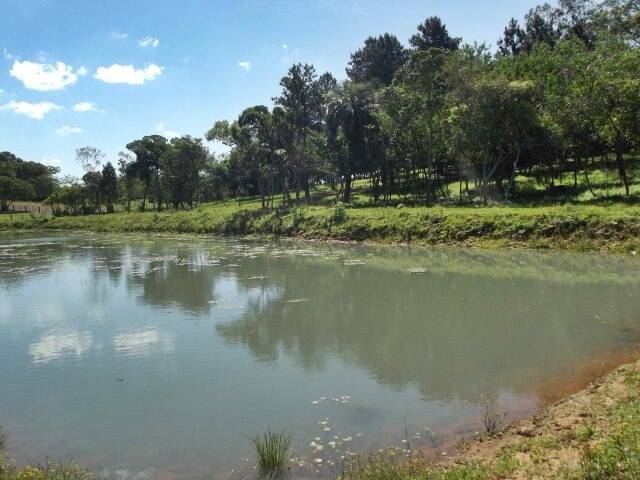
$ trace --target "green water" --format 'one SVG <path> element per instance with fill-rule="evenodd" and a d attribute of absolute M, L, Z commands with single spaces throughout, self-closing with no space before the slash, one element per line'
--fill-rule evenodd
<path fill-rule="evenodd" d="M 640 341 L 640 262 L 634 257 L 595 254 L 434 250 L 145 236 L 49 235 L 0 236 L 0 422 L 9 436 L 10 454 L 22 462 L 71 456 L 108 478 L 202 478 L 252 475 L 254 458 L 245 436 L 270 428 L 292 433 L 299 476 L 333 475 L 336 461 L 350 451 L 371 451 L 391 445 L 445 449 L 449 439 L 481 430 L 482 405 L 491 398 L 514 419 L 538 409 L 548 382 L 578 375 L 583 366 L 635 348 Z M 323 460 L 320 468 L 307 466 L 317 458 Z M 310 447 L 311 442 L 324 446 L 321 452 Z"/>

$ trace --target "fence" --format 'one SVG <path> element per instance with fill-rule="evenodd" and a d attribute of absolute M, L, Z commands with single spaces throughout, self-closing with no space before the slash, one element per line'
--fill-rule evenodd
<path fill-rule="evenodd" d="M 27 203 L 13 203 L 9 205 L 9 209 L 6 213 L 25 213 L 40 214 L 51 215 L 53 212 L 51 207 L 46 205 L 33 204 Z"/>

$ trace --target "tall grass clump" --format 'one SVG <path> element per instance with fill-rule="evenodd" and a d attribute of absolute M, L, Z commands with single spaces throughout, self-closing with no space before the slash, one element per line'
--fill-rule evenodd
<path fill-rule="evenodd" d="M 495 435 L 501 430 L 506 420 L 507 412 L 503 411 L 495 401 L 491 400 L 487 400 L 484 405 L 483 422 L 487 435 Z"/>
<path fill-rule="evenodd" d="M 280 432 L 272 432 L 270 428 L 265 433 L 256 435 L 255 437 L 249 438 L 256 452 L 259 467 L 263 478 L 273 478 L 279 476 L 289 458 L 289 452 L 291 444 L 291 436 Z"/>

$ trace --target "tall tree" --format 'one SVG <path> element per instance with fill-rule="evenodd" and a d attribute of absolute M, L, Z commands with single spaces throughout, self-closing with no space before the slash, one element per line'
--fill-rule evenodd
<path fill-rule="evenodd" d="M 151 135 L 127 144 L 126 148 L 135 154 L 136 160 L 132 166 L 137 176 L 143 182 L 143 199 L 141 208 L 143 212 L 146 208 L 146 202 L 151 184 L 154 182 L 156 187 L 156 206 L 159 211 L 162 207 L 162 191 L 160 175 L 160 166 L 162 157 L 167 150 L 167 141 L 165 137 L 158 135 Z"/>
<path fill-rule="evenodd" d="M 367 171 L 366 161 L 374 157 L 372 150 L 373 143 L 369 134 L 376 125 L 376 118 L 373 112 L 372 104 L 374 98 L 372 88 L 367 85 L 346 82 L 343 86 L 331 94 L 328 105 L 327 127 L 329 146 L 334 151 L 333 158 L 337 171 L 343 183 L 342 197 L 344 202 L 348 203 L 351 198 L 353 175 Z"/>
<path fill-rule="evenodd" d="M 287 153 L 293 172 L 296 194 L 297 198 L 303 188 L 307 199 L 310 195 L 309 184 L 310 167 L 307 154 L 307 142 L 309 131 L 320 126 L 322 115 L 322 100 L 315 69 L 312 65 L 299 63 L 290 68 L 287 75 L 281 79 L 280 84 L 282 88 L 281 95 L 275 99 L 275 104 L 282 107 L 292 131 L 291 142 L 288 146 Z M 285 202 L 288 191 L 288 181 L 285 177 Z"/>
<path fill-rule="evenodd" d="M 410 44 L 415 48 L 419 50 L 427 50 L 431 48 L 439 48 L 445 50 L 456 50 L 459 46 L 461 42 L 461 38 L 457 38 L 451 37 L 446 27 L 438 16 L 433 16 L 428 18 L 417 27 L 418 33 L 414 34 L 410 39 Z"/>
<path fill-rule="evenodd" d="M 113 213 L 114 209 L 114 205 L 117 201 L 118 197 L 118 180 L 116 171 L 111 162 L 107 162 L 104 166 L 101 173 L 101 179 L 100 190 L 102 198 L 106 206 L 107 213 Z"/>
<path fill-rule="evenodd" d="M 102 175 L 99 168 L 105 155 L 102 151 L 94 147 L 89 146 L 80 148 L 76 150 L 76 159 L 81 165 L 85 173 L 82 178 L 88 196 L 91 200 L 92 204 L 92 211 L 95 213 L 99 212 L 101 207 L 101 191 Z"/>
<path fill-rule="evenodd" d="M 498 42 L 499 55 L 516 55 L 520 53 L 524 47 L 526 36 L 525 32 L 520 26 L 518 21 L 513 17 L 505 28 L 502 37 Z"/>
<path fill-rule="evenodd" d="M 366 39 L 363 47 L 351 54 L 351 58 L 346 73 L 352 81 L 359 83 L 364 83 L 368 82 L 380 85 L 387 86 L 391 84 L 395 73 L 404 63 L 407 57 L 407 51 L 397 37 L 388 33 L 375 37 L 370 37 Z"/>
<path fill-rule="evenodd" d="M 171 203 L 174 209 L 178 209 L 182 205 L 187 204 L 191 207 L 197 199 L 198 189 L 200 185 L 201 174 L 206 164 L 208 153 L 201 140 L 187 136 L 173 138 L 161 159 L 161 165 L 164 176 L 163 180 L 167 187 Z"/>

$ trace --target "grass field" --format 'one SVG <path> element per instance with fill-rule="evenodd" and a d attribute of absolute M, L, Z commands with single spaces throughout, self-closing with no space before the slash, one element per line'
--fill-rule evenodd
<path fill-rule="evenodd" d="M 134 232 L 183 233 L 242 236 L 292 237 L 310 239 L 488 247 L 566 248 L 580 250 L 638 251 L 640 245 L 640 161 L 630 160 L 630 177 L 633 181 L 631 197 L 624 197 L 616 173 L 610 169 L 594 169 L 589 175 L 590 184 L 586 184 L 584 172 L 575 177 L 571 171 L 558 175 L 552 189 L 546 189 L 534 180 L 535 176 L 519 177 L 517 201 L 508 203 L 480 202 L 470 183 L 471 194 L 463 192 L 460 199 L 457 183 L 448 186 L 449 195 L 439 205 L 430 207 L 413 204 L 409 195 L 393 195 L 386 207 L 374 202 L 369 183 L 366 179 L 355 180 L 352 204 L 345 206 L 337 201 L 338 193 L 325 186 L 316 187 L 310 199 L 300 198 L 296 207 L 280 208 L 281 198 L 274 198 L 275 209 L 262 209 L 259 197 L 204 204 L 190 210 L 169 211 L 124 212 L 121 205 L 114 214 L 56 217 L 37 211 L 36 205 L 29 204 L 30 213 L 0 215 L 0 230 L 35 229 L 85 230 L 99 232 Z"/>
<path fill-rule="evenodd" d="M 303 206 L 285 210 L 262 210 L 257 202 L 247 202 L 240 205 L 231 202 L 206 204 L 189 211 L 137 212 L 68 217 L 22 214 L 0 216 L 0 230 L 43 229 L 82 230 L 100 232 L 162 232 L 247 236 L 276 236 L 312 239 L 398 243 L 402 242 L 429 245 L 456 245 L 494 247 L 523 246 L 535 248 L 555 247 L 577 249 L 598 249 L 636 251 L 640 246 L 640 206 L 620 205 L 602 206 L 484 207 L 408 207 L 400 208 L 390 207 L 348 208 L 325 206 Z"/>

